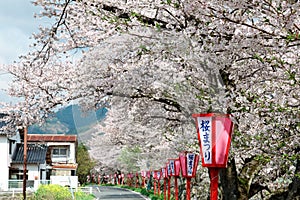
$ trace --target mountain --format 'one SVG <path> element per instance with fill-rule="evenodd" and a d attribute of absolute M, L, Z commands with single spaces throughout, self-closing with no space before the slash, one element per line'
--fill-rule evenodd
<path fill-rule="evenodd" d="M 76 105 L 71 105 L 63 108 L 54 113 L 49 119 L 47 119 L 45 123 L 41 126 L 36 124 L 29 127 L 27 132 L 30 134 L 69 134 L 76 135 L 87 131 L 95 126 L 95 124 L 103 120 L 107 112 L 107 108 L 103 108 L 96 111 L 82 112 L 80 106 L 75 104 Z"/>

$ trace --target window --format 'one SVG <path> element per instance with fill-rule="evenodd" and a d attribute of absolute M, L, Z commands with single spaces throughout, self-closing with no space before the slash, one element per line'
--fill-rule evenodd
<path fill-rule="evenodd" d="M 59 157 L 57 158 L 62 157 L 67 157 L 67 152 L 68 154 L 67 148 L 60 147 L 62 148 L 53 148 L 53 149 L 52 153 L 53 157 Z"/>

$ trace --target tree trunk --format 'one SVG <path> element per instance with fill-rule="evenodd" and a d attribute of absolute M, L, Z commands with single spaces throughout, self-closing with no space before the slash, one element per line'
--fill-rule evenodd
<path fill-rule="evenodd" d="M 238 200 L 240 196 L 238 189 L 238 180 L 235 162 L 234 158 L 233 158 L 228 161 L 228 167 L 225 169 L 221 169 L 219 174 L 221 183 L 220 184 L 222 191 L 223 199 L 226 200 Z"/>
<path fill-rule="evenodd" d="M 287 199 L 288 200 L 300 199 L 300 159 L 298 159 L 297 162 L 295 171 L 294 176 L 294 178 L 292 182 L 289 186 L 289 189 Z"/>

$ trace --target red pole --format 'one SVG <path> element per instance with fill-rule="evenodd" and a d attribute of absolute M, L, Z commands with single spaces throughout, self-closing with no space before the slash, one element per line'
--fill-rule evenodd
<path fill-rule="evenodd" d="M 186 200 L 190 200 L 190 188 L 191 178 L 187 178 L 186 183 Z"/>
<path fill-rule="evenodd" d="M 164 200 L 166 200 L 166 178 L 164 178 Z"/>
<path fill-rule="evenodd" d="M 171 193 L 170 189 L 171 185 L 171 177 L 169 177 L 168 182 L 168 200 L 170 200 Z"/>
<path fill-rule="evenodd" d="M 156 195 L 156 180 L 154 180 L 154 195 Z"/>
<path fill-rule="evenodd" d="M 145 179 L 146 178 L 142 177 L 142 188 L 144 188 L 145 184 Z"/>
<path fill-rule="evenodd" d="M 218 200 L 218 175 L 219 169 L 217 168 L 209 168 L 210 182 L 210 200 Z"/>
<path fill-rule="evenodd" d="M 158 180 L 158 195 L 160 195 L 160 180 Z"/>
<path fill-rule="evenodd" d="M 175 178 L 174 186 L 175 188 L 175 200 L 178 200 L 178 183 L 176 175 L 174 178 Z"/>
<path fill-rule="evenodd" d="M 136 177 L 135 184 L 135 188 L 137 188 L 138 178 L 139 177 Z"/>

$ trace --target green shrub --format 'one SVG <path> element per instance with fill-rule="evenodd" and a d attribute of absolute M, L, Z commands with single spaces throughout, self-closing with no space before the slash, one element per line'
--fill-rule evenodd
<path fill-rule="evenodd" d="M 134 188 L 133 191 L 140 193 L 141 193 L 142 189 L 140 188 Z"/>
<path fill-rule="evenodd" d="M 149 193 L 146 188 L 142 188 L 140 193 L 143 195 L 148 196 L 149 196 Z"/>
<path fill-rule="evenodd" d="M 30 199 L 37 200 L 72 200 L 72 195 L 69 189 L 69 188 L 58 185 L 52 184 L 48 185 L 41 185 L 38 189 L 34 194 L 34 197 Z M 76 193 L 75 191 L 75 199 L 78 200 L 93 200 L 94 198 L 94 196 L 93 195 L 89 195 L 81 191 L 77 191 Z"/>
<path fill-rule="evenodd" d="M 152 200 L 164 200 L 164 196 L 162 195 L 158 195 L 150 194 L 149 198 Z"/>
<path fill-rule="evenodd" d="M 154 191 L 152 190 L 148 190 L 145 188 L 140 188 L 130 187 L 126 185 L 122 185 L 124 186 L 117 186 L 115 187 L 119 187 L 132 190 L 133 191 L 140 193 L 141 195 L 149 197 L 152 200 L 164 200 L 164 195 L 162 194 L 158 195 L 154 195 Z M 171 196 L 171 199 L 174 200 L 174 197 Z"/>
<path fill-rule="evenodd" d="M 37 200 L 45 200 L 43 199 L 52 200 L 72 200 L 72 196 L 71 193 L 68 188 L 59 185 L 51 184 L 49 185 L 41 185 L 35 193 L 34 195 L 34 199 Z"/>
<path fill-rule="evenodd" d="M 94 195 L 89 195 L 83 192 L 79 191 L 75 193 L 75 199 L 78 200 L 91 200 L 95 199 Z"/>

